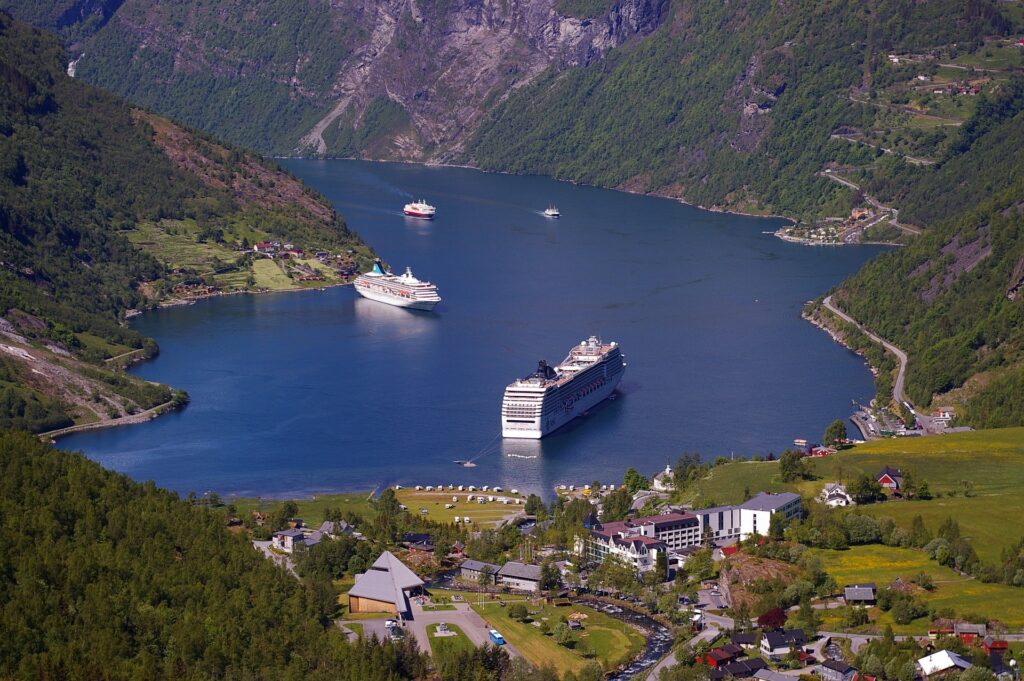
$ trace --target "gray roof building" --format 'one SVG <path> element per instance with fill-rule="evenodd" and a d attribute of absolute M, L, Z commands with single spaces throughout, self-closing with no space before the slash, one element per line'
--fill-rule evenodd
<path fill-rule="evenodd" d="M 409 609 L 406 592 L 423 586 L 423 581 L 391 553 L 386 550 L 366 572 L 356 576 L 356 582 L 347 594 L 351 597 L 355 597 L 394 604 L 397 613 L 406 613 Z"/>
<path fill-rule="evenodd" d="M 844 586 L 844 598 L 847 603 L 873 603 L 877 597 L 877 586 L 873 583 L 864 583 L 862 584 L 853 584 Z"/>
<path fill-rule="evenodd" d="M 541 567 L 536 565 L 529 565 L 513 561 L 509 561 L 498 570 L 498 575 L 503 578 L 507 577 L 524 580 L 540 582 L 541 577 Z"/>
<path fill-rule="evenodd" d="M 501 568 L 501 566 L 472 559 L 468 559 L 460 565 L 460 569 L 476 572 L 480 572 L 486 569 L 492 574 L 498 574 Z"/>
<path fill-rule="evenodd" d="M 772 494 L 764 492 L 760 492 L 747 501 L 740 504 L 740 508 L 750 510 L 774 512 L 795 502 L 799 503 L 801 499 L 800 495 L 790 492 L 784 492 L 776 494 Z"/>
<path fill-rule="evenodd" d="M 762 681 L 795 681 L 795 677 L 768 669 L 760 669 L 754 673 L 753 677 Z"/>

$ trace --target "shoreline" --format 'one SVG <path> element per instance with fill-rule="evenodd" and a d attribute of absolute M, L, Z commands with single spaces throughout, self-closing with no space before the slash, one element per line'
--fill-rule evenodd
<path fill-rule="evenodd" d="M 36 433 L 37 437 L 56 443 L 57 438 L 81 432 L 141 424 L 176 410 L 170 401 L 139 413 L 111 419 L 73 425 L 58 429 Z M 186 306 L 216 298 L 234 295 L 263 295 L 277 293 L 290 293 L 316 291 L 321 291 L 331 288 L 351 286 L 353 282 L 341 282 L 315 287 L 257 291 L 242 290 L 214 293 L 187 299 L 172 299 L 148 308 L 127 310 L 122 324 L 142 316 L 147 312 Z M 131 355 L 123 359 L 121 369 L 126 370 L 135 365 L 156 357 L 159 353 L 150 357 L 138 354 L 139 350 L 134 350 L 124 355 Z M 104 363 L 123 357 L 123 355 L 105 359 Z M 174 391 L 174 386 L 167 386 Z"/>
<path fill-rule="evenodd" d="M 580 187 L 586 187 L 619 192 L 639 196 L 660 198 L 674 201 L 690 207 L 710 212 L 747 217 L 786 220 L 795 225 L 796 219 L 790 216 L 778 214 L 765 214 L 726 209 L 718 206 L 703 206 L 680 197 L 660 192 L 645 192 L 626 188 L 621 186 L 613 187 L 589 184 L 538 173 L 516 173 L 508 171 L 483 169 L 474 165 L 424 161 L 371 159 L 348 157 L 324 156 L 275 155 L 268 157 L 277 160 L 322 161 L 358 161 L 387 164 L 417 165 L 429 168 L 450 168 L 471 170 L 489 174 L 528 177 L 539 177 Z"/>

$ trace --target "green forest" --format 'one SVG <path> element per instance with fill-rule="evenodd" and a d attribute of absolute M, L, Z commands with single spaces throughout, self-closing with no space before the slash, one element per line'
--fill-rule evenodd
<path fill-rule="evenodd" d="M 41 351 L 56 364 L 85 377 L 103 394 L 112 396 L 128 410 L 146 409 L 170 400 L 167 388 L 156 388 L 103 365 L 104 359 L 136 349 L 143 358 L 157 352 L 155 343 L 122 324 L 126 310 L 150 308 L 178 282 L 188 282 L 195 275 L 134 246 L 131 238 L 138 225 L 185 219 L 195 226 L 199 240 L 234 230 L 296 240 L 307 247 L 367 250 L 325 200 L 273 165 L 252 154 L 220 144 L 204 134 L 184 131 L 157 117 L 138 114 L 118 97 L 65 76 L 65 51 L 57 38 L 0 14 L 0 249 L 4 253 L 0 276 L 0 312 L 7 330 Z M 0 427 L 13 426 L 38 431 L 69 424 L 76 417 L 62 401 L 61 387 L 27 383 L 18 359 L 12 356 L 0 361 Z M 157 140 L 152 123 L 165 128 L 163 136 L 206 164 L 187 170 L 175 164 Z"/>
<path fill-rule="evenodd" d="M 904 165 L 901 179 L 881 177 L 877 183 L 884 191 L 901 192 L 905 213 L 923 217 L 933 228 L 904 248 L 871 261 L 839 289 L 839 300 L 851 315 L 910 353 L 906 389 L 913 402 L 928 406 L 934 396 L 962 387 L 973 375 L 984 376 L 970 391 L 960 421 L 978 427 L 1000 427 L 1024 422 L 1024 405 L 1020 389 L 1024 375 L 1024 306 L 1013 290 L 1024 276 L 1024 171 L 1018 155 L 1024 140 L 1024 78 L 1017 78 L 997 95 L 981 97 L 976 114 L 961 128 L 954 150 L 934 171 L 911 170 Z"/>
<path fill-rule="evenodd" d="M 30 679 L 334 679 L 386 681 L 424 677 L 428 660 L 410 644 L 363 640 L 350 644 L 326 617 L 314 592 L 255 551 L 246 536 L 227 532 L 221 512 L 196 507 L 149 483 L 141 484 L 106 470 L 82 456 L 51 449 L 28 434 L 5 431 L 0 434 L 0 517 L 7 519 L 0 529 L 5 548 L 0 558 L 0 677 Z"/>

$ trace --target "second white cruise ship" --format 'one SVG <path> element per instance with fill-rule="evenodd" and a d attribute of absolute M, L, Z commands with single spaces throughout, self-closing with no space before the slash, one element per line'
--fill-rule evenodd
<path fill-rule="evenodd" d="M 506 387 L 501 410 L 503 438 L 540 439 L 593 407 L 611 395 L 623 376 L 626 365 L 617 342 L 604 343 L 594 335 L 570 350 L 569 354 L 559 366 L 552 367 L 542 360 L 533 374 L 515 381 Z"/>
<path fill-rule="evenodd" d="M 403 275 L 396 275 L 385 269 L 380 259 L 376 259 L 372 271 L 358 275 L 354 282 L 354 289 L 363 297 L 395 306 L 430 311 L 441 301 L 435 285 L 429 282 L 418 280 L 408 267 Z"/>

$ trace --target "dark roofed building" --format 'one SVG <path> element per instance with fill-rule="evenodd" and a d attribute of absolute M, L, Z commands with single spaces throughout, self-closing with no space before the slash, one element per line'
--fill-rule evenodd
<path fill-rule="evenodd" d="M 857 669 L 842 660 L 826 660 L 817 667 L 819 677 L 825 681 L 852 681 L 857 674 Z"/>
<path fill-rule="evenodd" d="M 487 583 L 492 584 L 496 583 L 497 575 L 501 567 L 495 564 L 470 559 L 463 562 L 460 567 L 460 578 L 464 581 L 479 584 L 481 579 L 481 575 L 485 572 L 488 574 Z"/>
<path fill-rule="evenodd" d="M 760 670 L 767 668 L 767 664 L 760 658 L 751 658 L 751 659 L 736 661 L 718 668 L 715 668 L 710 671 L 710 680 L 717 681 L 730 677 L 737 678 L 748 678 L 752 677 Z"/>
<path fill-rule="evenodd" d="M 759 638 L 759 634 L 756 632 L 747 632 L 743 633 L 732 633 L 731 638 L 732 642 L 744 648 L 755 648 L 758 646 Z"/>
<path fill-rule="evenodd" d="M 783 656 L 800 649 L 806 642 L 806 637 L 804 633 L 801 629 L 781 629 L 779 630 L 767 631 L 763 633 L 761 640 L 761 651 L 766 655 Z"/>
<path fill-rule="evenodd" d="M 862 584 L 853 584 L 844 586 L 844 600 L 849 605 L 857 604 L 862 605 L 873 605 L 877 597 L 877 586 L 873 583 L 864 583 Z"/>

